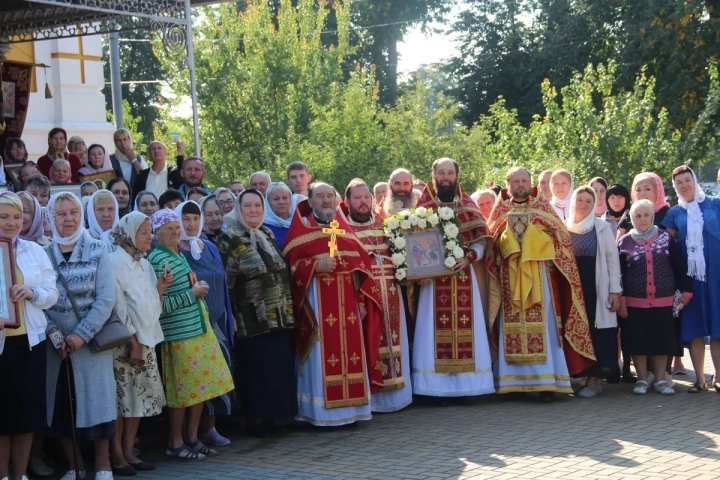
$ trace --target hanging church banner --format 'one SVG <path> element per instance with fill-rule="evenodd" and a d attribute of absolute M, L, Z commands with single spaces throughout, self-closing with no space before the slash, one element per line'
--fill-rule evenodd
<path fill-rule="evenodd" d="M 12 137 L 21 137 L 28 109 L 31 85 L 32 65 L 5 61 L 0 64 L 0 80 L 2 87 L 0 91 L 0 104 L 2 108 L 0 115 L 0 152 L 4 151 L 6 140 Z"/>

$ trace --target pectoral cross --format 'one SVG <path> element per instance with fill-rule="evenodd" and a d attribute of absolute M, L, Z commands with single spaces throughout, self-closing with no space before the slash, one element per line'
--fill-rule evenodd
<path fill-rule="evenodd" d="M 323 228 L 321 232 L 330 236 L 328 244 L 330 250 L 329 251 L 330 258 L 334 258 L 335 254 L 337 251 L 337 235 L 345 235 L 345 229 L 339 229 L 339 222 L 336 220 L 332 220 L 329 224 L 331 228 Z"/>

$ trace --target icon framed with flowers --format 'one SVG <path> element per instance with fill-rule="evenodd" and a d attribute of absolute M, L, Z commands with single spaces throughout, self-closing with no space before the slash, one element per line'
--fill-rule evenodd
<path fill-rule="evenodd" d="M 444 263 L 445 259 L 444 254 L 445 250 L 443 236 L 438 228 L 428 229 L 405 233 L 404 236 L 406 242 L 407 262 L 408 269 L 407 276 L 408 280 L 438 277 L 448 275 L 450 272 Z"/>
<path fill-rule="evenodd" d="M 404 286 L 408 280 L 437 277 L 451 274 L 450 270 L 457 264 L 457 260 L 465 256 L 460 231 L 461 224 L 452 208 L 442 207 L 436 211 L 432 208 L 418 207 L 414 209 L 401 211 L 385 219 L 384 228 L 387 243 L 395 270 L 395 278 Z M 410 265 L 411 261 L 414 265 L 411 272 Z M 422 233 L 428 236 L 415 236 Z M 409 239 L 415 239 L 411 245 Z"/>

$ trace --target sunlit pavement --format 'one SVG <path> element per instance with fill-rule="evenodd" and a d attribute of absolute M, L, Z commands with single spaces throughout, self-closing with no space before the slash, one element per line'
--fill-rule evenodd
<path fill-rule="evenodd" d="M 645 397 L 633 395 L 630 384 L 604 385 L 604 392 L 591 400 L 564 395 L 548 405 L 535 398 L 509 402 L 492 395 L 475 398 L 467 405 L 436 406 L 432 399 L 417 399 L 412 406 L 399 413 L 375 415 L 373 419 L 354 427 L 319 429 L 303 426 L 290 426 L 276 437 L 260 440 L 246 436 L 237 425 L 225 425 L 220 431 L 232 439 L 232 445 L 218 450 L 222 455 L 202 462 L 167 462 L 157 447 L 143 453 L 143 458 L 158 462 L 158 470 L 136 475 L 137 479 L 284 479 L 297 478 L 328 479 L 497 479 L 526 478 L 701 479 L 720 478 L 720 425 L 715 416 L 720 409 L 720 395 L 713 390 L 699 394 L 686 393 L 695 378 L 686 357 L 687 376 L 676 378 L 676 395 L 662 396 L 650 390 Z M 158 423 L 143 429 L 141 450 L 149 435 L 158 437 L 151 442 L 160 446 L 167 426 Z"/>

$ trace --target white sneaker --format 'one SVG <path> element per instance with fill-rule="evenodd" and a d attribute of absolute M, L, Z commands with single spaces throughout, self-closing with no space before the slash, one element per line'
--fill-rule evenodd
<path fill-rule="evenodd" d="M 84 470 L 79 472 L 79 476 L 78 474 L 77 476 L 75 470 L 70 470 L 60 479 L 63 480 L 76 480 L 80 479 L 81 480 L 85 478 L 86 477 L 86 473 Z"/>
<path fill-rule="evenodd" d="M 29 462 L 29 467 L 31 471 L 37 476 L 43 477 L 53 475 L 54 471 L 51 467 L 47 466 L 40 457 L 32 457 Z"/>
<path fill-rule="evenodd" d="M 100 472 L 96 472 L 95 479 L 96 480 L 115 480 L 111 471 L 98 471 Z"/>

